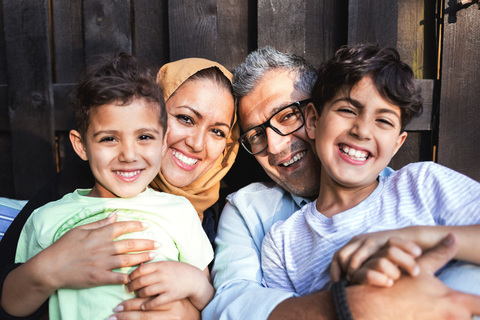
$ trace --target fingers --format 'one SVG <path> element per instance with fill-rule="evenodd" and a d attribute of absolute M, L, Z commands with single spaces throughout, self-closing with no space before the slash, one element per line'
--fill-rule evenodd
<path fill-rule="evenodd" d="M 381 272 L 371 269 L 367 270 L 362 268 L 358 270 L 352 278 L 352 284 L 367 284 L 372 286 L 383 287 L 390 287 L 393 285 L 394 281 L 391 276 L 387 276 L 385 273 Z"/>
<path fill-rule="evenodd" d="M 114 254 L 121 254 L 126 253 L 143 251 L 150 250 L 155 250 L 161 247 L 161 243 L 153 240 L 145 239 L 125 239 L 123 240 L 119 240 L 114 242 Z"/>
<path fill-rule="evenodd" d="M 153 273 L 160 269 L 163 262 L 164 261 L 159 261 L 157 262 L 153 262 L 148 264 L 144 264 L 140 266 L 132 272 L 129 276 L 130 280 L 132 281 L 136 279 L 145 275 Z"/>
<path fill-rule="evenodd" d="M 78 228 L 82 229 L 87 230 L 97 229 L 107 225 L 111 224 L 115 222 L 117 218 L 117 211 L 119 210 L 116 210 L 110 214 L 107 218 L 91 223 L 80 226 Z"/>
<path fill-rule="evenodd" d="M 418 258 L 417 261 L 421 269 L 430 274 L 434 274 L 437 270 L 443 266 L 450 260 L 454 257 L 458 249 L 458 245 L 456 237 L 452 234 L 448 234 L 448 235 L 434 247 L 422 255 L 422 257 Z"/>
<path fill-rule="evenodd" d="M 417 263 L 416 259 L 422 254 L 422 250 L 418 245 L 411 241 L 399 238 L 394 237 L 389 240 L 387 249 L 388 253 L 386 257 L 400 268 L 405 271 L 412 276 L 416 276 L 420 273 L 420 268 Z"/>
<path fill-rule="evenodd" d="M 130 267 L 134 266 L 150 261 L 156 257 L 157 253 L 155 252 L 140 252 L 142 253 L 130 254 L 122 254 L 111 256 L 107 265 L 108 270 L 126 267 Z M 132 251 L 137 251 L 136 249 Z"/>

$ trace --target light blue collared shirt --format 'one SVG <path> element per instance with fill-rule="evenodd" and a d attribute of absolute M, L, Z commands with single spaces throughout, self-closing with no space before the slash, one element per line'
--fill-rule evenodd
<path fill-rule="evenodd" d="M 226 205 L 221 215 L 215 242 L 216 247 L 214 264 L 212 274 L 216 291 L 215 297 L 203 311 L 202 316 L 205 320 L 214 319 L 244 319 L 255 320 L 266 319 L 277 305 L 288 298 L 296 296 L 296 294 L 263 287 L 261 283 L 262 279 L 261 262 L 261 249 L 264 236 L 275 222 L 286 219 L 310 201 L 309 199 L 298 197 L 289 193 L 275 183 L 253 183 L 228 196 Z M 394 171 L 387 167 L 380 176 L 387 176 Z"/>

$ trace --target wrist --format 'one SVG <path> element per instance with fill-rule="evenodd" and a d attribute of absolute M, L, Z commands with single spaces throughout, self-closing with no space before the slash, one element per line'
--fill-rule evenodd
<path fill-rule="evenodd" d="M 339 281 L 334 283 L 331 288 L 331 293 L 334 306 L 338 320 L 353 320 L 353 319 L 348 302 L 347 298 L 346 289 L 346 280 L 343 279 Z"/>
<path fill-rule="evenodd" d="M 49 259 L 44 259 L 43 251 L 39 253 L 21 266 L 25 268 L 24 274 L 29 276 L 31 282 L 38 290 L 43 291 L 50 295 L 61 287 L 58 282 L 59 275 L 52 266 L 52 260 L 49 265 L 45 265 L 44 260 L 47 264 Z"/>

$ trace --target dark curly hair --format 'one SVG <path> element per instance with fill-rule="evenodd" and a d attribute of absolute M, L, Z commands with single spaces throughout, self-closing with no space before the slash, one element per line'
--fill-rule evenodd
<path fill-rule="evenodd" d="M 101 56 L 98 62 L 86 69 L 75 88 L 73 101 L 75 113 L 75 120 L 77 129 L 83 137 L 87 130 L 90 122 L 89 117 L 91 109 L 107 104 L 116 102 L 122 105 L 127 105 L 134 99 L 144 99 L 148 102 L 159 106 L 159 113 L 160 123 L 163 129 L 164 135 L 167 129 L 167 114 L 162 91 L 156 82 L 155 73 L 134 57 L 126 53 L 122 52 L 115 55 Z"/>
<path fill-rule="evenodd" d="M 324 105 L 335 97 L 339 91 L 350 92 L 359 81 L 366 76 L 371 76 L 373 82 L 380 95 L 387 101 L 401 108 L 401 132 L 413 117 L 420 115 L 423 109 L 423 101 L 420 90 L 415 84 L 413 71 L 408 65 L 400 60 L 399 53 L 393 48 L 383 48 L 377 45 L 365 44 L 358 44 L 351 46 L 345 46 L 339 49 L 332 58 L 321 65 L 318 72 L 318 77 L 312 92 L 313 103 L 320 115 Z"/>

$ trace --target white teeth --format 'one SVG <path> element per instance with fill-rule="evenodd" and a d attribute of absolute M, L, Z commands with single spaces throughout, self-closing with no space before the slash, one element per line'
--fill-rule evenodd
<path fill-rule="evenodd" d="M 302 158 L 303 158 L 303 157 L 306 153 L 306 151 L 299 153 L 295 155 L 292 159 L 287 162 L 280 164 L 286 167 L 291 165 Z"/>
<path fill-rule="evenodd" d="M 345 147 L 341 147 L 340 149 L 343 153 L 347 155 L 351 158 L 355 160 L 359 160 L 364 161 L 368 158 L 368 152 L 357 150 L 347 146 L 343 146 Z"/>
<path fill-rule="evenodd" d="M 140 173 L 141 171 L 142 170 L 139 170 L 135 171 L 131 171 L 127 172 L 121 171 L 115 171 L 115 173 L 121 176 L 126 178 L 130 178 Z"/>
<path fill-rule="evenodd" d="M 187 165 L 191 166 L 197 163 L 198 159 L 195 159 L 187 157 L 183 154 L 179 152 L 173 151 L 172 150 L 173 155 L 184 164 Z"/>

